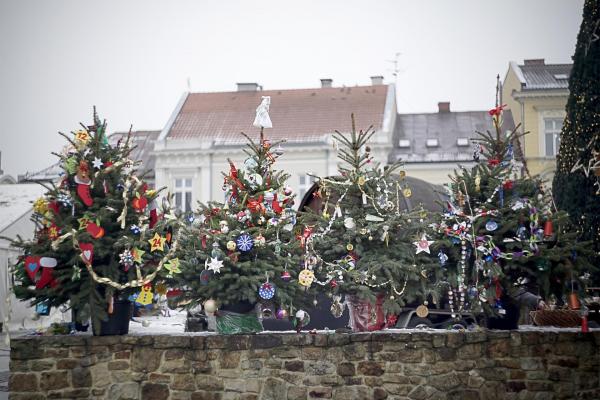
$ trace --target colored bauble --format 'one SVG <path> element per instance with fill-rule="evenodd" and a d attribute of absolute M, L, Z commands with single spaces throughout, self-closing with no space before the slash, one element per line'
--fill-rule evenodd
<path fill-rule="evenodd" d="M 133 234 L 137 235 L 140 234 L 141 230 L 139 226 L 135 225 L 131 225 L 130 230 Z"/>
<path fill-rule="evenodd" d="M 138 196 L 140 197 L 135 197 L 132 201 L 132 206 L 135 210 L 139 212 L 143 212 L 147 206 L 149 204 L 148 203 L 147 199 L 143 196 Z"/>
<path fill-rule="evenodd" d="M 288 312 L 284 309 L 278 309 L 276 312 L 276 318 L 279 319 L 284 319 L 288 317 Z"/>
<path fill-rule="evenodd" d="M 291 279 L 291 274 L 286 270 L 281 273 L 281 280 L 285 282 L 289 282 Z"/>
<path fill-rule="evenodd" d="M 498 227 L 498 223 L 495 221 L 491 220 L 487 222 L 485 226 L 486 230 L 490 232 L 495 231 Z"/>
<path fill-rule="evenodd" d="M 204 286 L 208 285 L 211 278 L 211 274 L 210 270 L 204 269 L 206 270 L 202 270 L 200 274 L 199 279 L 201 285 Z"/>
<path fill-rule="evenodd" d="M 352 217 L 348 217 L 344 219 L 344 226 L 348 229 L 355 229 L 356 227 L 356 223 Z"/>
<path fill-rule="evenodd" d="M 235 242 L 231 240 L 227 242 L 226 247 L 229 251 L 233 251 L 235 250 L 237 246 Z"/>
<path fill-rule="evenodd" d="M 310 287 L 312 284 L 314 280 L 314 272 L 308 269 L 305 269 L 300 272 L 298 277 L 298 281 L 301 286 Z"/>
<path fill-rule="evenodd" d="M 272 283 L 266 282 L 260 286 L 260 287 L 258 292 L 260 297 L 265 300 L 269 300 L 273 298 L 275 294 L 276 289 L 274 285 Z"/>
<path fill-rule="evenodd" d="M 254 246 L 254 242 L 252 238 L 249 234 L 245 233 L 242 233 L 236 240 L 236 244 L 238 249 L 243 252 L 247 252 L 251 250 Z"/>
<path fill-rule="evenodd" d="M 128 271 L 130 267 L 134 265 L 134 257 L 132 253 L 129 249 L 125 249 L 119 256 L 120 260 L 120 262 L 123 266 L 124 271 L 126 272 Z"/>

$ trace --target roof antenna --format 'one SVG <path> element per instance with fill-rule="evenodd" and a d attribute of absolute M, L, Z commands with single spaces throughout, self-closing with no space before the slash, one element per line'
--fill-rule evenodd
<path fill-rule="evenodd" d="M 191 78 L 189 77 L 187 77 L 187 91 L 190 92 L 191 92 Z"/>

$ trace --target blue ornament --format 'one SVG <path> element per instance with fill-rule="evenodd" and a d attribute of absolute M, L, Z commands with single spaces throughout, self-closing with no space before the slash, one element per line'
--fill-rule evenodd
<path fill-rule="evenodd" d="M 475 287 L 473 286 L 469 287 L 467 294 L 468 293 L 469 298 L 475 298 L 478 294 L 478 289 Z"/>
<path fill-rule="evenodd" d="M 134 235 L 140 234 L 141 231 L 139 226 L 135 225 L 131 225 L 130 229 L 133 234 L 136 234 Z"/>
<path fill-rule="evenodd" d="M 498 226 L 497 222 L 491 220 L 487 222 L 485 226 L 486 230 L 492 232 L 490 231 L 495 231 L 498 227 Z"/>
<path fill-rule="evenodd" d="M 194 222 L 195 218 L 193 214 L 189 214 L 187 217 L 188 224 L 189 222 L 190 224 Z"/>
<path fill-rule="evenodd" d="M 438 257 L 440 261 L 440 265 L 443 266 L 445 265 L 448 259 L 448 257 L 444 252 L 440 250 L 438 254 Z"/>
<path fill-rule="evenodd" d="M 206 286 L 209 283 L 211 276 L 210 277 L 211 274 L 209 270 L 205 269 L 200 274 L 200 283 L 202 286 Z"/>
<path fill-rule="evenodd" d="M 275 294 L 276 289 L 274 285 L 268 282 L 264 282 L 260 287 L 258 292 L 260 297 L 265 300 L 269 300 L 273 298 Z"/>
<path fill-rule="evenodd" d="M 250 235 L 246 233 L 242 233 L 236 240 L 236 244 L 238 249 L 243 252 L 247 252 L 251 250 L 252 249 L 254 245 L 254 241 Z"/>

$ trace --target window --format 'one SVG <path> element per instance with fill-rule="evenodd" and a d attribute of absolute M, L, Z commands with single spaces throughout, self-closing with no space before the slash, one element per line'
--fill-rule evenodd
<path fill-rule="evenodd" d="M 559 148 L 560 140 L 560 133 L 562 129 L 563 119 L 561 118 L 545 118 L 544 121 L 544 129 L 545 151 L 544 155 L 547 157 L 552 157 L 556 156 Z"/>
<path fill-rule="evenodd" d="M 399 142 L 399 147 L 402 148 L 409 148 L 410 146 L 410 140 L 406 139 L 400 139 Z"/>
<path fill-rule="evenodd" d="M 434 138 L 435 139 L 427 139 L 426 142 L 426 147 L 437 147 L 439 146 L 439 142 L 438 139 Z"/>
<path fill-rule="evenodd" d="M 315 180 L 314 176 L 306 175 L 304 174 L 299 176 L 298 197 L 300 201 L 313 184 Z"/>
<path fill-rule="evenodd" d="M 468 138 L 460 137 L 458 138 L 457 139 L 457 146 L 462 147 L 469 146 L 469 142 Z"/>
<path fill-rule="evenodd" d="M 184 212 L 188 212 L 192 211 L 192 178 L 179 178 L 175 180 L 175 188 L 174 192 L 175 198 L 175 204 L 176 208 Z"/>

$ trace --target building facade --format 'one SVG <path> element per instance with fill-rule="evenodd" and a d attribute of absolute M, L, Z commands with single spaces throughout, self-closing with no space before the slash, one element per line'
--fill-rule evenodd
<path fill-rule="evenodd" d="M 288 183 L 300 200 L 315 180 L 311 175 L 324 176 L 335 174 L 337 170 L 336 150 L 333 146 L 332 135 L 335 131 L 349 132 L 351 127 L 351 114 L 355 115 L 357 129 L 365 129 L 372 125 L 376 132 L 371 141 L 371 151 L 377 161 L 385 163 L 391 150 L 396 117 L 395 89 L 393 85 L 383 85 L 381 77 L 373 77 L 371 86 L 332 87 L 330 79 L 322 80 L 322 87 L 313 89 L 277 90 L 262 91 L 258 84 L 238 84 L 237 92 L 201 93 L 185 93 L 158 138 L 154 147 L 156 187 L 166 186 L 175 196 L 176 206 L 186 212 L 196 208 L 196 201 L 223 200 L 223 173 L 229 170 L 228 158 L 241 167 L 248 156 L 243 152 L 246 141 L 241 132 L 248 134 L 254 140 L 258 140 L 260 130 L 252 126 L 256 107 L 260 104 L 262 96 L 271 96 L 270 116 L 273 123 L 273 129 L 265 129 L 265 136 L 273 143 L 285 140 L 281 145 L 282 154 L 275 167 L 290 174 Z"/>
<path fill-rule="evenodd" d="M 521 124 L 520 132 L 528 132 L 521 141 L 522 148 L 529 172 L 533 175 L 539 175 L 551 184 L 556 166 L 555 158 L 559 148 L 560 134 L 565 116 L 565 107 L 569 96 L 568 81 L 571 70 L 573 64 L 546 64 L 544 59 L 527 60 L 521 65 L 511 61 L 502 86 L 502 101 L 512 112 L 515 124 Z"/>

